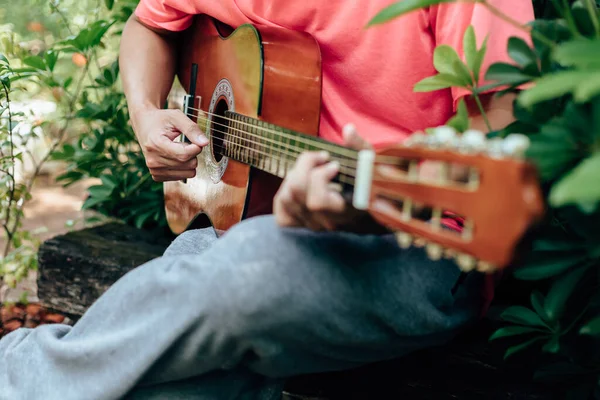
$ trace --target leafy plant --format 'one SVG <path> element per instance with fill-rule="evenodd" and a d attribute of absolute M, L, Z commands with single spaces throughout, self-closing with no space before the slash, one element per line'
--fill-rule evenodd
<path fill-rule="evenodd" d="M 531 143 L 526 155 L 537 166 L 550 208 L 546 220 L 536 233 L 532 247 L 522 264 L 513 269 L 514 278 L 533 283 L 529 304 L 516 304 L 505 309 L 500 318 L 507 324 L 495 332 L 489 340 L 501 340 L 510 345 L 504 354 L 507 359 L 534 348 L 545 354 L 534 377 L 554 383 L 563 382 L 569 386 L 568 398 L 585 399 L 600 395 L 600 12 L 594 0 L 535 2 L 537 15 L 548 19 L 537 19 L 523 26 L 498 10 L 488 0 L 472 0 L 531 36 L 532 47 L 521 38 L 511 37 L 506 45 L 512 63 L 495 63 L 485 72 L 484 79 L 492 84 L 483 86 L 478 83 L 479 71 L 485 47 L 476 48 L 472 27 L 465 31 L 463 45 L 464 61 L 455 50 L 443 44 L 435 49 L 433 62 L 438 74 L 418 82 L 414 91 L 431 91 L 454 87 L 466 88 L 477 103 L 479 95 L 488 89 L 497 88 L 500 96 L 511 91 L 518 94 L 514 107 L 515 121 L 496 134 L 523 133 L 529 136 Z M 417 9 L 455 0 L 405 0 L 388 6 L 373 18 L 372 24 L 382 23 Z M 456 115 L 448 123 L 461 132 L 467 127 L 464 106 L 460 106 Z"/>

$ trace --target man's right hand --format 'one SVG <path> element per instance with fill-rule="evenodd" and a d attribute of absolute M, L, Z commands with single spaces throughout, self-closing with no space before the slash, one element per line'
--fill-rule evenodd
<path fill-rule="evenodd" d="M 197 156 L 208 143 L 208 140 L 198 126 L 179 110 L 145 109 L 132 113 L 132 120 L 134 128 L 146 160 L 147 165 L 154 180 L 160 182 L 180 180 L 186 178 L 192 178 L 196 175 Z M 178 137 L 183 133 L 191 143 L 179 142 Z"/>

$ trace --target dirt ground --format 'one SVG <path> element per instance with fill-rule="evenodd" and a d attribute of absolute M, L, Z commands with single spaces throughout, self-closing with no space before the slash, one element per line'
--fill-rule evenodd
<path fill-rule="evenodd" d="M 51 176 L 40 176 L 37 181 L 32 191 L 32 199 L 26 206 L 24 212 L 23 228 L 32 232 L 42 241 L 67 232 L 73 229 L 82 229 L 85 225 L 85 218 L 93 214 L 88 211 L 82 211 L 81 207 L 86 197 L 86 188 L 96 183 L 96 180 L 86 180 L 65 188 L 55 182 Z M 23 290 L 30 292 L 29 301 L 37 301 L 36 273 L 32 273 L 30 277 L 22 282 L 17 289 L 13 290 L 3 287 L 0 291 L 0 302 L 9 301 L 15 301 L 19 299 Z M 4 248 L 6 241 L 0 237 L 0 248 Z"/>

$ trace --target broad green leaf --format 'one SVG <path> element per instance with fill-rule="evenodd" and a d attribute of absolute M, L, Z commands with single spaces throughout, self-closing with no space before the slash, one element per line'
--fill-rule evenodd
<path fill-rule="evenodd" d="M 55 66 L 58 59 L 58 53 L 52 50 L 50 50 L 45 53 L 44 60 L 47 67 L 50 72 L 54 71 Z"/>
<path fill-rule="evenodd" d="M 489 341 L 495 340 L 501 338 L 509 337 L 519 335 L 527 334 L 537 332 L 535 333 L 540 333 L 547 334 L 547 331 L 544 331 L 538 328 L 522 326 L 507 326 L 509 327 L 504 327 L 497 330 L 490 336 Z"/>
<path fill-rule="evenodd" d="M 0 62 L 7 64 L 9 64 L 9 62 L 7 58 L 6 58 L 4 54 L 0 53 Z"/>
<path fill-rule="evenodd" d="M 544 308 L 545 300 L 544 295 L 538 290 L 534 290 L 531 294 L 531 301 L 533 308 L 538 315 L 545 321 L 547 321 L 548 317 Z"/>
<path fill-rule="evenodd" d="M 555 354 L 560 350 L 560 335 L 555 334 L 544 345 L 542 349 L 545 352 Z"/>
<path fill-rule="evenodd" d="M 105 4 L 108 10 L 112 10 L 114 5 L 114 0 L 105 0 Z"/>
<path fill-rule="evenodd" d="M 600 95 L 600 71 L 598 72 L 589 74 L 588 80 L 581 83 L 575 88 L 574 94 L 574 100 L 580 103 L 584 103 L 599 95 Z"/>
<path fill-rule="evenodd" d="M 461 84 L 461 86 L 466 86 L 472 83 L 472 79 L 468 70 L 460 59 L 456 51 L 451 46 L 445 45 L 440 45 L 434 50 L 433 63 L 436 70 L 442 74 L 454 76 Z"/>
<path fill-rule="evenodd" d="M 600 316 L 598 316 L 589 321 L 580 329 L 579 333 L 583 335 L 587 335 L 596 336 L 600 337 Z"/>
<path fill-rule="evenodd" d="M 449 120 L 446 125 L 453 127 L 456 131 L 462 133 L 469 129 L 470 123 L 468 112 L 464 98 L 461 98 L 458 103 L 456 115 Z"/>
<path fill-rule="evenodd" d="M 501 313 L 501 319 L 521 325 L 530 326 L 534 326 L 548 329 L 548 327 L 540 317 L 534 312 L 530 309 L 522 306 L 511 306 Z"/>
<path fill-rule="evenodd" d="M 475 34 L 473 26 L 469 25 L 467 28 L 463 37 L 463 49 L 465 58 L 467 65 L 471 71 L 475 71 L 475 64 L 477 57 L 477 47 Z M 477 75 L 474 76 L 477 78 Z"/>
<path fill-rule="evenodd" d="M 508 43 L 508 54 L 516 63 L 522 67 L 528 66 L 532 64 L 537 66 L 537 56 L 529 46 L 524 40 L 518 37 L 510 37 Z"/>
<path fill-rule="evenodd" d="M 100 177 L 100 178 L 104 186 L 111 189 L 111 190 L 115 188 L 118 184 L 117 180 L 114 176 L 105 174 Z"/>
<path fill-rule="evenodd" d="M 511 356 L 518 352 L 522 351 L 534 344 L 536 342 L 542 339 L 541 337 L 536 337 L 525 342 L 514 346 L 512 346 L 505 352 L 504 359 L 506 359 Z"/>
<path fill-rule="evenodd" d="M 583 161 L 561 179 L 558 183 L 553 186 L 549 197 L 549 201 L 552 206 L 558 207 L 570 204 L 598 204 L 600 201 L 600 151 Z"/>
<path fill-rule="evenodd" d="M 579 71 L 562 71 L 557 73 L 546 75 L 540 78 L 535 81 L 535 86 L 522 92 L 518 98 L 521 105 L 528 107 L 539 102 L 548 100 L 559 97 L 572 92 L 578 86 L 590 78 L 590 73 Z"/>
<path fill-rule="evenodd" d="M 516 66 L 504 63 L 493 63 L 488 69 L 485 76 L 485 79 L 491 81 L 496 81 L 499 83 L 506 85 L 519 85 L 531 81 L 533 77 L 524 73 L 521 69 Z"/>
<path fill-rule="evenodd" d="M 403 0 L 386 7 L 373 17 L 367 26 L 370 26 L 387 22 L 395 18 L 413 11 L 434 5 L 444 3 L 454 2 L 456 0 Z"/>
<path fill-rule="evenodd" d="M 581 266 L 567 273 L 554 281 L 546 297 L 544 307 L 550 320 L 557 321 L 562 317 L 567 301 L 577 285 L 588 270 L 588 266 Z"/>
<path fill-rule="evenodd" d="M 39 56 L 30 56 L 23 59 L 23 63 L 39 70 L 46 70 L 46 65 L 43 59 Z"/>
<path fill-rule="evenodd" d="M 562 252 L 551 252 L 546 255 L 532 254 L 524 266 L 515 269 L 514 275 L 517 279 L 526 280 L 540 280 L 556 276 L 566 271 L 579 265 L 587 260 L 587 253 L 575 253 L 568 251 Z"/>
<path fill-rule="evenodd" d="M 532 161 L 536 166 L 542 181 L 547 181 L 554 180 L 567 171 L 575 166 L 581 159 L 587 155 L 584 144 L 587 138 L 580 138 L 574 135 L 569 127 L 566 126 L 566 121 L 555 118 L 542 126 L 539 133 L 530 136 L 531 144 L 526 153 L 528 159 Z"/>
<path fill-rule="evenodd" d="M 575 66 L 583 68 L 592 67 L 600 68 L 600 40 L 591 41 L 589 40 L 574 40 L 562 44 L 556 47 L 553 53 L 553 59 L 557 62 L 564 66 Z"/>
<path fill-rule="evenodd" d="M 101 199 L 105 199 L 108 198 L 111 194 L 113 190 L 113 188 L 102 185 L 95 185 L 88 188 L 88 191 L 93 198 Z"/>
<path fill-rule="evenodd" d="M 488 37 L 490 36 L 486 36 L 483 42 L 481 47 L 477 53 L 475 59 L 474 58 L 472 69 L 474 77 L 477 83 L 480 79 L 480 73 L 481 67 L 483 63 L 487 49 L 487 45 Z"/>
<path fill-rule="evenodd" d="M 444 74 L 439 74 L 434 76 L 426 78 L 415 84 L 413 90 L 416 92 L 429 92 L 452 87 L 458 87 L 462 86 L 462 82 L 452 75 Z"/>

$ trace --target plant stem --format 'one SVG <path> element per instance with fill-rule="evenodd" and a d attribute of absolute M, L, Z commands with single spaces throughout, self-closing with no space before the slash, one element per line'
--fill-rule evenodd
<path fill-rule="evenodd" d="M 486 0 L 482 0 L 479 2 L 491 12 L 491 13 L 520 30 L 526 33 L 530 34 L 541 42 L 552 48 L 556 45 L 556 43 L 539 32 L 535 30 L 533 30 L 530 26 L 524 25 L 509 16 L 505 14 L 499 9 L 491 4 Z"/>
<path fill-rule="evenodd" d="M 14 231 L 10 230 L 9 227 L 12 205 L 14 201 L 14 197 L 16 188 L 16 183 L 14 177 L 15 173 L 14 158 L 14 148 L 12 126 L 12 114 L 10 106 L 10 97 L 8 88 L 3 82 L 2 84 L 6 99 L 8 115 L 9 146 L 11 163 L 12 163 L 10 175 L 12 180 L 12 184 L 9 193 L 9 199 L 6 211 L 6 218 L 3 224 L 7 237 L 7 242 L 3 253 L 3 257 L 7 256 L 11 246 L 11 242 L 14 235 Z"/>
<path fill-rule="evenodd" d="M 475 93 L 471 94 L 474 98 L 481 114 L 487 127 L 489 132 L 491 132 L 492 128 L 487 116 L 487 115 L 480 100 L 479 95 Z"/>

